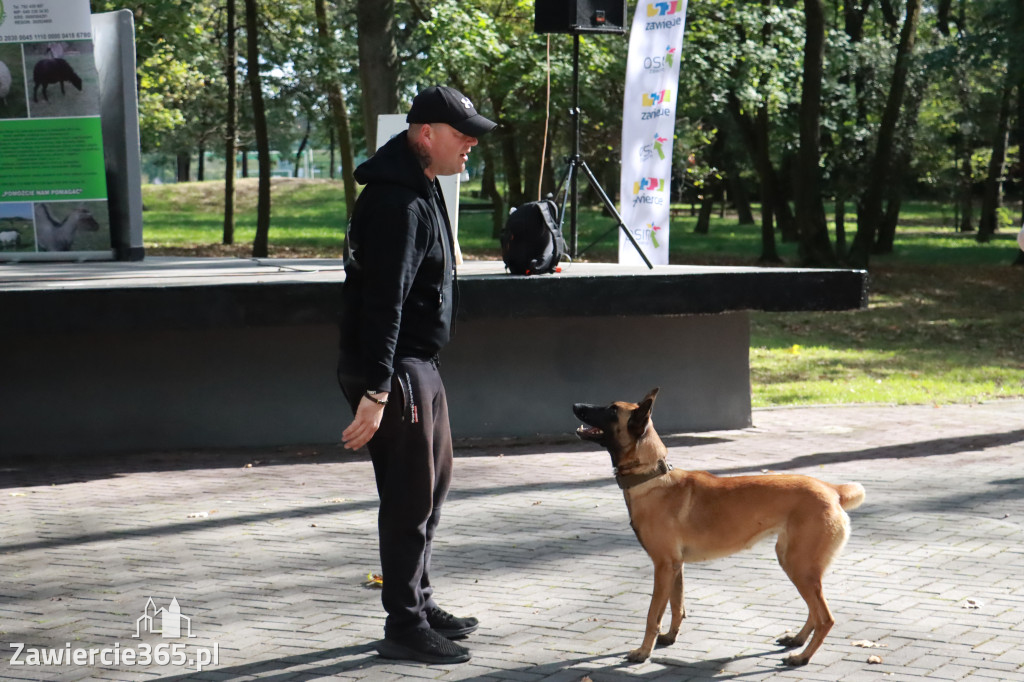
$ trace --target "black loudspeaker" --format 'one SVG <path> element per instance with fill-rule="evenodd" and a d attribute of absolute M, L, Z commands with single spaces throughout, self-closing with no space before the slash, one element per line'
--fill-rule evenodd
<path fill-rule="evenodd" d="M 534 32 L 539 33 L 568 33 L 572 34 L 589 33 L 625 33 L 626 0 L 535 0 L 535 19 Z"/>

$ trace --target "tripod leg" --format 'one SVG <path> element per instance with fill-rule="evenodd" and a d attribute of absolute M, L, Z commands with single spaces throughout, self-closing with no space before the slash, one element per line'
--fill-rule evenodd
<path fill-rule="evenodd" d="M 605 206 L 614 216 L 617 220 L 619 226 L 649 269 L 654 269 L 652 264 L 625 224 L 621 216 L 585 161 L 581 160 L 580 163 L 590 182 L 598 194 Z"/>
<path fill-rule="evenodd" d="M 570 188 L 574 186 L 574 180 L 577 174 L 577 167 L 575 159 L 570 159 L 568 163 L 566 174 L 559 186 L 559 188 L 555 195 L 556 197 L 561 190 L 562 186 L 566 186 L 566 191 L 562 198 L 559 210 L 559 218 L 558 231 L 562 232 L 565 216 L 566 204 L 569 198 Z"/>

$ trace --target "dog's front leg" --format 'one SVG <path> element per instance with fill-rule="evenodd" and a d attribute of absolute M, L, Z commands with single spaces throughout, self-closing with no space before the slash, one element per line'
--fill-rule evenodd
<path fill-rule="evenodd" d="M 671 622 L 668 632 L 658 635 L 656 643 L 660 646 L 667 646 L 673 644 L 676 640 L 682 621 L 685 617 L 684 594 L 684 580 L 683 573 L 684 567 L 682 563 L 675 567 L 669 598 L 671 610 Z"/>
<path fill-rule="evenodd" d="M 675 568 L 671 563 L 655 565 L 654 588 L 648 614 L 644 639 L 640 647 L 629 652 L 626 658 L 632 662 L 642 662 L 649 658 L 660 630 L 661 621 L 671 593 L 676 573 Z"/>

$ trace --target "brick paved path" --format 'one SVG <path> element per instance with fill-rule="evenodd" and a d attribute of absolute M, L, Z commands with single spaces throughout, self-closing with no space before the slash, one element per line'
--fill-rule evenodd
<path fill-rule="evenodd" d="M 833 481 L 860 481 L 868 491 L 865 505 L 852 513 L 853 536 L 825 583 L 837 624 L 810 666 L 793 670 L 778 666 L 783 653 L 773 640 L 805 619 L 804 606 L 776 563 L 769 542 L 738 556 L 686 567 L 687 618 L 678 641 L 642 665 L 627 664 L 622 655 L 640 641 L 654 571 L 632 533 L 605 454 L 579 442 L 458 449 L 455 482 L 434 554 L 437 594 L 452 612 L 479 615 L 483 627 L 467 641 L 475 656 L 470 663 L 447 668 L 382 662 L 371 649 L 384 624 L 377 591 L 362 584 L 377 569 L 373 478 L 367 458 L 330 447 L 295 447 L 272 451 L 146 454 L 40 466 L 0 461 L 0 677 L 4 680 L 311 680 L 316 679 L 577 680 L 1024 680 L 1024 402 L 1004 402 L 977 406 L 808 408 L 754 412 L 755 429 L 666 437 L 673 465 L 730 474 L 799 470 Z M 148 631 L 144 611 L 149 597 L 161 609 L 176 598 L 194 637 L 170 638 Z M 44 655 L 94 655 L 92 665 L 12 665 L 13 642 L 26 645 L 18 660 L 32 663 Z M 144 656 L 146 650 L 172 657 L 165 665 L 125 665 L 129 655 Z M 200 674 L 182 664 L 209 653 L 219 660 Z M 856 641 L 876 642 L 880 648 L 858 648 Z"/>

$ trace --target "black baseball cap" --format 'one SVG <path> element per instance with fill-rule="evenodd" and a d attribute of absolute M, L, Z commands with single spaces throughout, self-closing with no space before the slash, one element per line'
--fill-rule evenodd
<path fill-rule="evenodd" d="M 407 116 L 407 123 L 446 123 L 465 135 L 477 137 L 494 129 L 498 125 L 478 113 L 470 99 L 455 89 L 444 86 L 431 86 L 418 93 L 413 101 L 412 106 Z"/>

